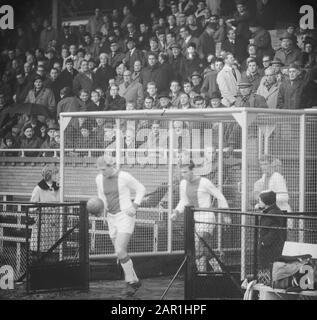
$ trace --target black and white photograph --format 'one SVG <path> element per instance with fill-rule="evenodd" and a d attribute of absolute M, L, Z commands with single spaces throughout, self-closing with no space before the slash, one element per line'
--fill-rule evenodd
<path fill-rule="evenodd" d="M 213 304 L 220 301 L 267 300 L 317 300 L 317 3 L 313 0 L 50 0 L 2 0 L 0 6 L 0 299 L 6 302 L 50 300 L 103 302 L 104 317 L 161 317 L 190 316 L 211 317 Z"/>

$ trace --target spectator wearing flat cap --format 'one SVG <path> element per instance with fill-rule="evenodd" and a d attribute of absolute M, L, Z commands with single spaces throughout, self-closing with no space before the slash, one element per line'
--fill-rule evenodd
<path fill-rule="evenodd" d="M 286 240 L 286 231 L 282 229 L 286 227 L 286 219 L 282 217 L 275 217 L 270 215 L 283 215 L 283 213 L 277 205 L 276 202 L 276 193 L 270 190 L 266 190 L 260 193 L 257 208 L 258 209 L 262 210 L 263 213 L 260 217 L 260 226 L 258 242 L 258 252 L 259 262 L 257 278 L 260 283 L 267 285 L 271 285 L 271 271 L 272 263 L 276 261 L 281 256 L 284 244 Z"/>
<path fill-rule="evenodd" d="M 47 88 L 44 87 L 43 83 L 43 79 L 41 76 L 37 75 L 34 78 L 33 87 L 28 93 L 28 94 L 25 100 L 26 103 L 31 103 L 40 104 L 46 106 L 53 117 L 55 117 L 56 113 L 56 103 L 55 99 L 54 94 L 51 89 Z"/>
<path fill-rule="evenodd" d="M 252 84 L 246 79 L 242 79 L 238 86 L 239 88 L 239 94 L 235 102 L 235 107 L 244 108 L 268 108 L 265 98 L 257 94 L 253 93 L 252 92 Z"/>
<path fill-rule="evenodd" d="M 300 66 L 294 62 L 293 64 L 289 65 L 288 70 L 288 78 L 283 81 L 279 89 L 277 107 L 279 109 L 301 109 L 301 98 L 304 85 L 304 80 L 301 79 L 300 74 Z"/>
<path fill-rule="evenodd" d="M 181 48 L 180 45 L 175 42 L 169 47 L 171 48 L 172 54 L 169 59 L 170 65 L 173 71 L 173 74 L 174 78 L 181 82 L 186 79 L 183 79 L 184 70 L 184 66 L 185 58 L 181 52 Z"/>
<path fill-rule="evenodd" d="M 126 55 L 120 50 L 118 41 L 115 39 L 111 41 L 110 45 L 109 64 L 114 70 L 116 66 L 124 60 Z"/>
<path fill-rule="evenodd" d="M 301 53 L 299 49 L 295 47 L 293 37 L 287 32 L 280 38 L 281 42 L 281 46 L 276 52 L 274 58 L 274 60 L 278 60 L 282 62 L 285 66 L 289 66 L 291 64 L 295 62 L 299 62 L 301 59 Z"/>
<path fill-rule="evenodd" d="M 23 131 L 22 129 L 23 134 L 21 138 L 21 146 L 20 144 L 21 149 L 38 149 L 40 148 L 42 143 L 41 139 L 37 136 L 35 135 L 34 130 L 31 124 L 31 123 L 24 125 Z M 35 157 L 39 156 L 39 152 L 25 152 L 25 156 L 31 157 Z"/>

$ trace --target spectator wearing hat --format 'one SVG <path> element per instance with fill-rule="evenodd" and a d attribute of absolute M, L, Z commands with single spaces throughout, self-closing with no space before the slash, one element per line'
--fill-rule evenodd
<path fill-rule="evenodd" d="M 221 94 L 223 98 L 222 102 L 225 106 L 230 107 L 235 104 L 236 98 L 238 91 L 238 84 L 241 79 L 241 75 L 235 64 L 235 60 L 233 54 L 227 52 L 224 59 L 225 65 L 222 70 L 218 73 L 217 77 L 217 81 Z"/>
<path fill-rule="evenodd" d="M 202 83 L 202 77 L 200 73 L 196 71 L 195 70 L 191 76 L 191 80 L 193 87 L 193 91 L 200 95 L 201 91 Z"/>
<path fill-rule="evenodd" d="M 73 84 L 73 90 L 74 94 L 78 96 L 80 92 L 82 89 L 86 90 L 90 92 L 92 90 L 95 80 L 95 74 L 92 73 L 89 69 L 88 61 L 84 59 L 81 63 L 81 69 L 79 73 L 74 77 Z"/>
<path fill-rule="evenodd" d="M 259 261 L 257 278 L 260 283 L 267 285 L 271 285 L 271 268 L 273 263 L 281 256 L 284 244 L 286 240 L 286 232 L 284 228 L 286 227 L 286 219 L 282 217 L 276 217 L 270 215 L 283 215 L 283 213 L 276 203 L 276 193 L 270 190 L 266 190 L 260 193 L 256 208 L 261 210 L 263 213 L 260 217 L 260 226 L 258 242 L 258 263 Z"/>
<path fill-rule="evenodd" d="M 211 54 L 215 56 L 215 47 L 216 45 L 214 39 L 214 35 L 216 30 L 216 26 L 214 24 L 208 23 L 205 29 L 201 34 L 198 39 L 197 51 L 199 55 L 199 57 L 206 60 L 207 56 Z"/>
<path fill-rule="evenodd" d="M 159 109 L 172 109 L 173 107 L 172 103 L 171 105 L 171 100 L 169 94 L 167 92 L 163 92 L 158 95 L 159 104 Z"/>
<path fill-rule="evenodd" d="M 169 59 L 170 65 L 173 71 L 173 77 L 179 81 L 180 82 L 181 82 L 185 79 L 183 79 L 184 69 L 185 58 L 182 54 L 180 45 L 176 43 L 174 43 L 170 46 L 172 53 L 172 54 Z"/>
<path fill-rule="evenodd" d="M 221 103 L 222 99 L 221 93 L 218 91 L 214 91 L 210 96 L 210 106 L 213 108 L 226 108 L 226 106 L 225 106 Z"/>
<path fill-rule="evenodd" d="M 246 71 L 242 73 L 241 77 L 245 79 L 252 84 L 252 92 L 256 92 L 260 84 L 262 78 L 262 74 L 259 70 L 259 68 L 256 60 L 251 58 L 247 60 L 247 67 Z"/>
<path fill-rule="evenodd" d="M 289 66 L 291 64 L 295 62 L 299 62 L 301 59 L 301 53 L 299 49 L 295 47 L 293 37 L 287 32 L 280 38 L 281 42 L 281 46 L 276 52 L 274 58 L 274 60 L 278 60 L 282 62 L 285 66 Z"/>
<path fill-rule="evenodd" d="M 54 140 L 55 131 L 60 129 L 58 127 L 56 124 L 50 124 L 46 130 L 46 138 L 43 142 L 41 146 L 41 149 L 50 149 L 52 144 Z M 43 156 L 51 156 L 54 154 L 52 153 L 48 153 L 50 154 L 46 154 Z"/>
<path fill-rule="evenodd" d="M 142 85 L 139 82 L 135 81 L 137 82 L 132 81 L 132 74 L 130 70 L 126 70 L 123 74 L 123 78 L 124 82 L 119 85 L 119 95 L 124 98 L 125 98 L 125 100 L 130 102 L 131 101 L 135 103 L 137 109 L 142 109 L 143 102 L 144 98 L 144 93 Z"/>
<path fill-rule="evenodd" d="M 127 48 L 128 50 L 124 58 L 124 61 L 127 67 L 130 71 L 133 71 L 133 68 L 135 61 L 140 61 L 143 66 L 144 64 L 144 56 L 141 50 L 137 49 L 136 46 L 136 42 L 134 38 L 130 37 L 127 40 Z"/>
<path fill-rule="evenodd" d="M 284 81 L 285 77 L 285 73 L 283 73 L 284 64 L 279 60 L 274 59 L 271 63 L 272 68 L 273 68 L 277 78 L 277 80 L 280 84 L 281 83 Z"/>
<path fill-rule="evenodd" d="M 304 80 L 301 79 L 300 74 L 300 66 L 294 62 L 293 64 L 289 65 L 288 70 L 288 78 L 283 81 L 279 89 L 277 107 L 279 109 L 301 109 L 301 98 L 304 85 Z"/>
<path fill-rule="evenodd" d="M 51 89 L 47 88 L 44 87 L 43 83 L 43 79 L 41 76 L 37 75 L 34 77 L 33 88 L 29 91 L 27 96 L 25 100 L 26 103 L 31 103 L 40 104 L 46 106 L 53 117 L 57 116 L 56 115 L 56 103 L 55 99 L 54 94 Z"/>
<path fill-rule="evenodd" d="M 272 44 L 270 33 L 265 29 L 255 20 L 251 21 L 249 27 L 251 34 L 252 32 L 251 39 L 248 41 L 252 44 L 256 45 L 257 49 L 257 54 L 260 59 L 262 59 L 264 55 L 267 55 L 272 56 L 274 52 L 273 48 L 271 42 Z"/>
<path fill-rule="evenodd" d="M 40 148 L 42 143 L 41 139 L 37 136 L 35 134 L 32 126 L 29 122 L 29 124 L 25 125 L 23 129 L 23 134 L 21 138 L 21 149 L 38 149 Z M 25 152 L 24 155 L 28 157 L 37 157 L 39 156 L 39 152 Z"/>
<path fill-rule="evenodd" d="M 125 54 L 119 49 L 119 45 L 117 40 L 115 39 L 111 41 L 110 46 L 109 62 L 108 63 L 114 70 L 116 66 L 124 60 L 125 56 Z"/>
<path fill-rule="evenodd" d="M 244 108 L 268 108 L 265 98 L 257 94 L 253 93 L 252 92 L 252 85 L 247 79 L 241 81 L 238 86 L 239 88 L 239 94 L 235 102 L 235 107 Z"/>
<path fill-rule="evenodd" d="M 78 72 L 74 67 L 74 63 L 72 59 L 71 58 L 67 58 L 65 62 L 65 69 L 60 73 L 59 78 L 59 82 L 60 88 L 64 88 L 67 87 L 72 88 L 73 86 L 73 81 L 74 79 L 78 73 Z"/>
<path fill-rule="evenodd" d="M 278 80 L 273 67 L 268 67 L 265 71 L 265 76 L 263 77 L 259 86 L 256 93 L 261 96 L 264 97 L 267 103 L 269 109 L 276 109 L 277 107 L 277 101 L 280 84 Z"/>
<path fill-rule="evenodd" d="M 218 91 L 219 89 L 217 82 L 217 76 L 224 66 L 224 62 L 221 58 L 217 58 L 213 64 L 213 68 L 215 69 L 210 69 L 206 74 L 204 78 L 203 83 L 201 89 L 201 94 L 205 96 L 205 98 L 206 98 L 210 99 L 213 92 Z"/>

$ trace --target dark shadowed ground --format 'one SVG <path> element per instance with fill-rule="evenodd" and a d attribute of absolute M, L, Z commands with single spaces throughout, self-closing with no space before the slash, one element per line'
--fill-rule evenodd
<path fill-rule="evenodd" d="M 11 300 L 91 300 L 127 300 L 127 298 L 121 294 L 125 287 L 124 281 L 117 281 L 105 280 L 103 281 L 96 281 L 90 282 L 90 288 L 89 292 L 69 291 L 53 293 L 46 293 L 27 295 L 25 289 L 24 285 L 17 285 L 15 290 L 0 291 L 0 299 Z M 138 291 L 133 298 L 129 298 L 129 300 L 159 300 L 172 278 L 168 276 L 166 277 L 160 277 L 145 279 L 142 280 L 142 286 Z M 165 297 L 165 300 L 184 300 L 184 282 L 182 278 L 177 278 Z"/>

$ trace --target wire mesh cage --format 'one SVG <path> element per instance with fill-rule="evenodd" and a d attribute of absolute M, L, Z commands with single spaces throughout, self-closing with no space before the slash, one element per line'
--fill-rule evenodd
<path fill-rule="evenodd" d="M 314 146 L 317 114 L 312 111 L 275 110 L 236 108 L 222 110 L 173 110 L 101 112 L 94 112 L 61 114 L 61 181 L 63 197 L 71 200 L 86 199 L 96 194 L 95 178 L 97 171 L 95 163 L 98 156 L 110 153 L 116 160 L 117 168 L 130 173 L 146 187 L 146 196 L 137 213 L 136 231 L 130 243 L 131 254 L 154 254 L 179 252 L 183 250 L 183 234 L 184 222 L 182 216 L 172 222 L 169 217 L 179 201 L 179 184 L 181 179 L 179 164 L 193 159 L 196 165 L 195 174 L 211 180 L 223 194 L 227 201 L 230 209 L 253 210 L 259 192 L 271 187 L 283 198 L 280 204 L 285 211 L 312 211 L 316 209 L 315 203 L 316 185 L 313 175 L 316 167 Z M 96 259 L 114 255 L 105 220 L 90 218 L 90 255 Z M 252 237 L 248 230 L 242 229 L 239 236 L 243 250 L 248 246 Z M 246 224 L 252 222 L 252 217 L 235 217 L 235 223 Z M 265 156 L 269 161 L 271 181 L 265 171 Z M 288 219 L 289 229 L 297 228 L 296 221 Z M 242 252 L 241 259 L 246 259 L 247 255 Z M 305 240 L 297 239 L 294 231 L 293 240 Z"/>
<path fill-rule="evenodd" d="M 43 291 L 49 291 L 73 289 L 88 290 L 89 272 L 88 241 L 88 216 L 86 212 L 85 202 L 80 203 L 62 204 L 39 204 L 28 207 L 26 213 L 26 219 L 31 222 L 26 226 L 27 233 L 26 242 L 27 251 L 26 255 L 27 265 L 26 276 L 27 292 L 31 293 Z"/>

